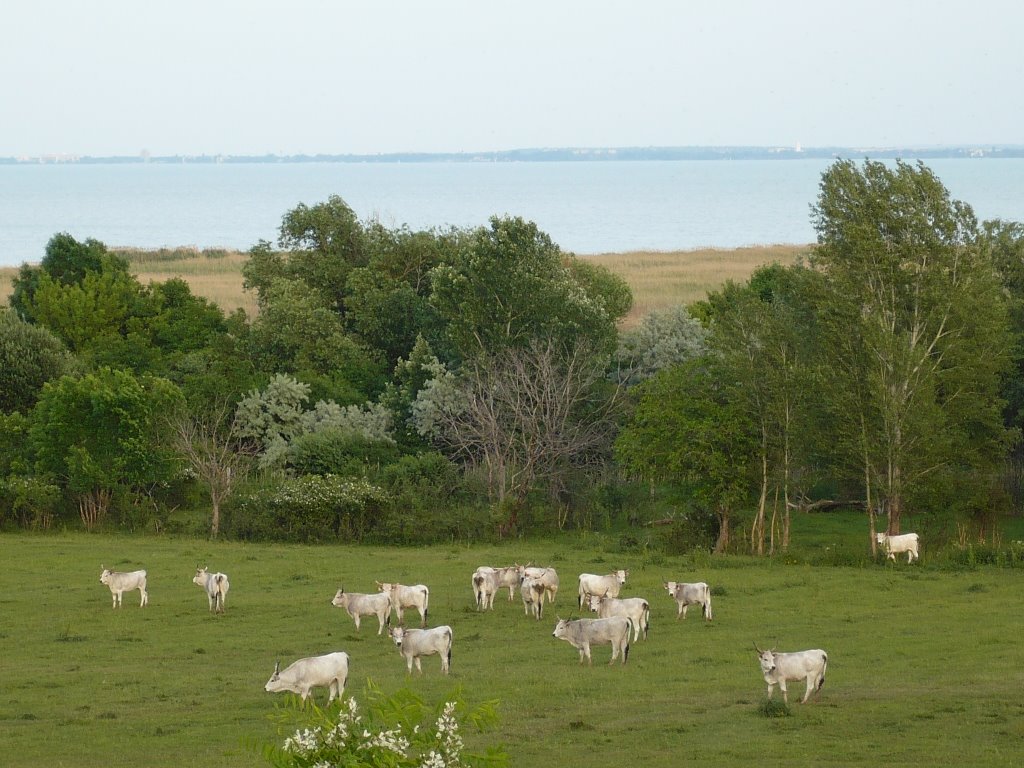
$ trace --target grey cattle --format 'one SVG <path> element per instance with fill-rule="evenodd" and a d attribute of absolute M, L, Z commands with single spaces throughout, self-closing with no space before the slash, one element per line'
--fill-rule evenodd
<path fill-rule="evenodd" d="M 408 672 L 411 674 L 414 661 L 418 672 L 422 674 L 421 657 L 436 654 L 440 656 L 442 672 L 448 675 L 450 668 L 453 633 L 450 626 L 443 625 L 429 629 L 406 629 L 400 625 L 389 629 L 389 634 L 398 647 L 401 654 L 406 659 Z"/>
<path fill-rule="evenodd" d="M 480 610 L 492 609 L 495 596 L 500 588 L 497 574 L 492 567 L 483 566 L 474 572 L 472 578 L 472 583 L 476 608 Z"/>
<path fill-rule="evenodd" d="M 329 704 L 344 692 L 349 669 L 349 658 L 346 652 L 335 652 L 324 655 L 299 659 L 287 667 L 284 671 L 280 671 L 280 662 L 276 663 L 274 672 L 265 686 L 266 692 L 280 692 L 285 691 L 299 694 L 305 702 L 313 687 L 329 687 Z"/>
<path fill-rule="evenodd" d="M 538 620 L 542 618 L 545 590 L 544 584 L 539 580 L 528 577 L 523 577 L 520 587 L 521 596 L 524 604 L 524 611 L 528 616 L 532 612 L 533 616 Z"/>
<path fill-rule="evenodd" d="M 346 593 L 342 587 L 336 594 L 332 601 L 333 606 L 343 608 L 353 618 L 357 632 L 360 627 L 360 618 L 364 615 L 376 615 L 379 622 L 378 635 L 382 634 L 385 626 L 390 626 L 391 600 L 390 592 L 382 592 L 370 594 L 360 593 Z"/>
<path fill-rule="evenodd" d="M 888 559 L 895 560 L 896 554 L 907 553 L 907 563 L 919 558 L 919 536 L 915 533 L 910 533 L 898 535 L 890 535 L 880 531 L 876 536 L 876 540 L 887 554 Z"/>
<path fill-rule="evenodd" d="M 650 610 L 648 600 L 639 597 L 629 598 L 623 598 L 599 597 L 592 594 L 589 599 L 589 606 L 591 610 L 597 612 L 600 618 L 608 618 L 618 616 L 625 616 L 632 620 L 634 627 L 633 643 L 637 641 L 641 633 L 646 641 L 649 630 L 649 620 Z"/>
<path fill-rule="evenodd" d="M 123 593 L 127 591 L 139 590 L 141 594 L 140 608 L 148 605 L 147 578 L 147 572 L 143 570 L 128 572 L 115 572 L 101 566 L 100 584 L 107 585 L 112 595 L 113 609 L 121 606 Z"/>
<path fill-rule="evenodd" d="M 578 604 L 581 608 L 586 604 L 590 595 L 596 595 L 602 597 L 618 597 L 621 587 L 625 583 L 628 576 L 629 571 L 620 569 L 605 575 L 586 574 L 579 574 L 578 599 Z"/>
<path fill-rule="evenodd" d="M 755 645 L 762 673 L 767 686 L 767 695 L 770 700 L 775 685 L 779 685 L 783 695 L 784 702 L 788 704 L 786 681 L 806 680 L 806 691 L 801 703 L 805 703 L 813 692 L 820 690 L 824 683 L 828 659 L 826 652 L 820 649 L 815 649 L 790 653 L 777 653 L 774 649 L 763 651 Z"/>
<path fill-rule="evenodd" d="M 538 567 L 526 565 L 528 566 L 517 566 L 522 577 L 528 577 L 540 582 L 544 585 L 545 595 L 545 599 L 550 603 L 554 603 L 559 587 L 559 578 L 555 569 L 550 567 Z"/>
<path fill-rule="evenodd" d="M 514 597 L 514 590 L 519 586 L 521 579 L 520 566 L 514 565 L 502 567 L 480 566 L 475 573 L 484 573 L 488 572 L 493 573 L 496 590 L 508 589 L 510 603 Z M 490 602 L 493 603 L 493 597 Z"/>
<path fill-rule="evenodd" d="M 592 665 L 591 645 L 610 644 L 612 648 L 611 665 L 621 653 L 622 665 L 627 662 L 630 643 L 630 636 L 633 631 L 633 621 L 625 616 L 599 619 L 579 619 L 573 620 L 559 619 L 552 636 L 568 642 L 579 650 L 581 665 L 585 659 Z"/>
<path fill-rule="evenodd" d="M 427 586 L 422 584 L 411 586 L 388 582 L 376 582 L 379 590 L 390 594 L 392 605 L 395 611 L 399 623 L 404 621 L 404 608 L 414 608 L 418 611 L 421 618 L 421 627 L 425 626 L 429 607 L 429 590 Z"/>
<path fill-rule="evenodd" d="M 209 608 L 211 612 L 224 613 L 226 596 L 230 587 L 227 575 L 223 573 L 210 573 L 207 567 L 198 568 L 192 582 L 203 588 L 208 596 Z"/>
<path fill-rule="evenodd" d="M 708 621 L 712 621 L 711 588 L 705 582 L 687 583 L 669 581 L 663 582 L 665 588 L 677 603 L 677 619 L 681 617 L 685 620 L 687 607 L 691 605 L 701 605 L 703 617 Z"/>

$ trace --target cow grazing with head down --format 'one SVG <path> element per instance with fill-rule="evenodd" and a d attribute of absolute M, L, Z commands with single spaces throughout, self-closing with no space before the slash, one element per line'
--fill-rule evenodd
<path fill-rule="evenodd" d="M 265 686 L 266 692 L 280 692 L 285 691 L 299 694 L 305 703 L 313 687 L 329 687 L 328 705 L 336 698 L 340 698 L 344 691 L 349 669 L 349 658 L 346 652 L 336 652 L 320 656 L 303 658 L 289 665 L 284 671 L 280 671 L 280 662 L 276 663 L 274 672 Z"/>
<path fill-rule="evenodd" d="M 230 586 L 227 575 L 223 573 L 210 573 L 207 567 L 198 568 L 192 582 L 203 588 L 208 597 L 210 612 L 224 613 L 226 597 Z"/>
<path fill-rule="evenodd" d="M 378 635 L 382 634 L 385 626 L 390 626 L 390 616 L 392 607 L 390 592 L 381 592 L 372 594 L 358 593 L 347 593 L 341 587 L 333 598 L 332 605 L 342 608 L 353 618 L 357 632 L 360 627 L 360 617 L 366 615 L 374 615 L 378 618 L 379 624 Z"/>
<path fill-rule="evenodd" d="M 121 607 L 123 593 L 127 591 L 139 590 L 141 594 L 140 608 L 148 605 L 147 578 L 147 573 L 144 569 L 131 572 L 115 572 L 101 566 L 100 583 L 108 586 L 112 594 L 113 608 Z"/>
<path fill-rule="evenodd" d="M 595 595 L 599 597 L 618 597 L 621 587 L 626 581 L 629 571 L 620 569 L 605 575 L 586 574 L 579 574 L 578 603 L 580 609 L 586 605 L 591 595 Z"/>
<path fill-rule="evenodd" d="M 453 633 L 450 626 L 445 625 L 429 629 L 406 629 L 400 625 L 389 629 L 389 634 L 407 662 L 408 673 L 411 674 L 414 662 L 418 671 L 422 674 L 421 657 L 436 654 L 440 656 L 442 672 L 447 675 L 450 670 Z"/>
<path fill-rule="evenodd" d="M 876 536 L 876 541 L 883 549 L 889 559 L 895 560 L 897 554 L 906 553 L 908 564 L 919 557 L 919 536 L 915 533 L 910 533 L 899 535 L 890 535 L 880 531 Z"/>
<path fill-rule="evenodd" d="M 429 605 L 429 590 L 427 586 L 422 584 L 411 586 L 403 585 L 399 583 L 383 582 L 377 581 L 377 587 L 382 592 L 388 592 L 399 623 L 404 622 L 404 608 L 414 608 L 418 611 L 421 618 L 421 627 L 425 627 L 426 623 Z"/>
<path fill-rule="evenodd" d="M 592 666 L 591 645 L 610 644 L 612 648 L 611 665 L 621 653 L 622 664 L 626 663 L 629 651 L 630 637 L 633 631 L 633 621 L 627 617 L 612 617 L 612 618 L 567 620 L 559 618 L 552 636 L 568 642 L 579 650 L 581 665 L 585 659 Z"/>
<path fill-rule="evenodd" d="M 703 616 L 708 621 L 712 621 L 711 594 L 711 588 L 705 582 L 691 583 L 669 581 L 662 584 L 677 603 L 677 620 L 681 617 L 685 620 L 687 607 L 691 605 L 701 605 Z"/>
<path fill-rule="evenodd" d="M 806 680 L 806 691 L 801 703 L 806 703 L 811 694 L 821 689 L 824 683 L 828 659 L 826 652 L 820 649 L 816 649 L 790 653 L 779 653 L 774 650 L 762 650 L 754 644 L 764 679 L 767 684 L 767 695 L 770 700 L 775 685 L 780 686 L 784 701 L 788 705 L 787 681 Z"/>

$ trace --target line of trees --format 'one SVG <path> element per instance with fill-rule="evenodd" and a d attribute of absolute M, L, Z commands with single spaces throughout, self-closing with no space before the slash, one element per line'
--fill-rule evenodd
<path fill-rule="evenodd" d="M 978 222 L 924 165 L 838 162 L 824 173 L 813 217 L 819 241 L 806 265 L 762 267 L 744 284 L 729 283 L 697 305 L 651 314 L 630 330 L 619 329 L 633 301 L 627 284 L 606 270 L 565 253 L 530 221 L 499 216 L 479 228 L 418 231 L 361 221 L 339 197 L 284 213 L 277 241 L 252 247 L 244 284 L 257 295 L 258 313 L 226 315 L 179 280 L 140 285 L 126 262 L 97 241 L 55 235 L 40 265 L 21 267 L 8 310 L 0 311 L 0 512 L 4 524 L 45 527 L 78 518 L 85 527 L 184 526 L 201 509 L 210 534 L 306 540 L 359 539 L 400 542 L 510 534 L 526 530 L 671 520 L 679 546 L 774 552 L 789 547 L 791 514 L 836 501 L 863 506 L 871 534 L 882 511 L 888 532 L 899 532 L 906 514 L 984 529 L 1013 502 L 1002 486 L 1004 464 L 1016 448 L 1023 394 L 1020 339 L 1024 321 L 1024 231 L 1018 223 Z"/>

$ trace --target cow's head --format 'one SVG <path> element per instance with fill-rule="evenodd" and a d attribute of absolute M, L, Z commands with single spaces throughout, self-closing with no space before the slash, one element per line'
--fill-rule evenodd
<path fill-rule="evenodd" d="M 376 584 L 380 592 L 389 592 L 393 589 L 398 586 L 397 583 L 382 582 L 376 581 Z"/>
<path fill-rule="evenodd" d="M 563 638 L 566 633 L 569 621 L 567 619 L 563 619 L 556 617 L 557 623 L 552 635 L 557 638 Z"/>
<path fill-rule="evenodd" d="M 772 673 L 776 669 L 775 649 L 763 650 L 757 647 L 755 642 L 754 647 L 759 659 L 759 661 L 763 674 L 768 675 Z"/>
<path fill-rule="evenodd" d="M 401 625 L 397 625 L 389 628 L 388 633 L 394 642 L 396 646 L 401 646 L 404 640 L 405 628 Z"/>
<path fill-rule="evenodd" d="M 677 582 L 673 581 L 663 582 L 664 587 L 670 594 L 674 595 L 677 586 Z"/>
<path fill-rule="evenodd" d="M 332 600 L 332 605 L 339 607 L 343 606 L 347 600 L 344 595 L 344 590 L 340 587 L 336 594 Z"/>
<path fill-rule="evenodd" d="M 205 585 L 208 574 L 207 567 L 197 567 L 196 573 L 193 579 L 193 583 L 201 586 Z"/>
<path fill-rule="evenodd" d="M 620 584 L 625 584 L 629 573 L 629 570 L 618 570 L 614 572 Z"/>
<path fill-rule="evenodd" d="M 266 684 L 265 689 L 266 692 L 277 692 L 283 689 L 280 683 L 280 662 L 277 660 L 273 674 Z"/>
<path fill-rule="evenodd" d="M 591 594 L 589 597 L 589 607 L 592 611 L 596 612 L 600 610 L 601 603 L 604 597 L 599 595 Z"/>
<path fill-rule="evenodd" d="M 888 538 L 888 534 L 884 532 L 876 532 L 876 542 L 879 544 L 885 544 Z"/>
<path fill-rule="evenodd" d="M 112 574 L 112 572 L 104 567 L 101 566 L 100 584 L 107 584 Z"/>

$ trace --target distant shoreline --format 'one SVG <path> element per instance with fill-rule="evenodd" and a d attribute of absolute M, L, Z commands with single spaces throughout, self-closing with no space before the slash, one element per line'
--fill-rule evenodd
<path fill-rule="evenodd" d="M 513 162 L 586 162 L 732 160 L 782 160 L 858 158 L 887 159 L 943 159 L 1024 158 L 1024 145 L 976 145 L 904 147 L 787 147 L 745 146 L 538 148 L 474 152 L 432 153 L 325 154 L 253 155 L 242 154 L 154 155 L 144 152 L 134 155 L 95 156 L 70 154 L 53 154 L 0 157 L 0 165 L 104 164 L 231 164 L 294 163 L 490 163 Z"/>

